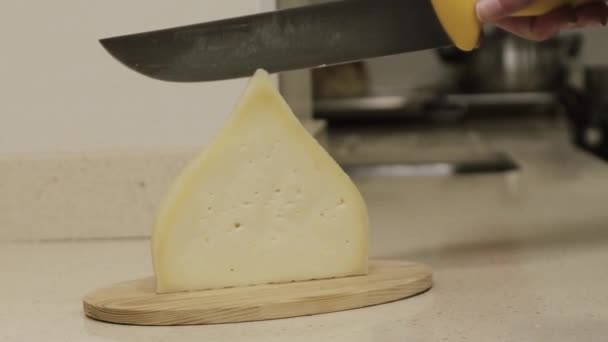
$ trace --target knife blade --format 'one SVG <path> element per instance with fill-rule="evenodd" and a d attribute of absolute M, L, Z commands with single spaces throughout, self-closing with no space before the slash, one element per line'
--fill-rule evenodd
<path fill-rule="evenodd" d="M 259 67 L 272 73 L 348 62 L 451 45 L 452 41 L 442 26 L 430 0 L 349 0 L 313 5 L 210 22 L 104 39 L 100 41 L 107 51 L 126 66 L 142 74 L 155 79 L 174 82 L 192 82 L 213 81 L 251 76 Z"/>

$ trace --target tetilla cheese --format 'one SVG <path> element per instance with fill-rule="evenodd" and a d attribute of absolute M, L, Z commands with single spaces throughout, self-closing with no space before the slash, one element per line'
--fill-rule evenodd
<path fill-rule="evenodd" d="M 260 70 L 252 78 L 244 94 L 225 126 L 201 154 L 190 163 L 176 180 L 161 208 L 152 237 L 152 253 L 158 293 L 166 293 L 341 277 L 366 274 L 368 269 L 368 214 L 363 198 L 351 180 L 331 157 L 302 126 L 273 84 L 267 72 Z"/>

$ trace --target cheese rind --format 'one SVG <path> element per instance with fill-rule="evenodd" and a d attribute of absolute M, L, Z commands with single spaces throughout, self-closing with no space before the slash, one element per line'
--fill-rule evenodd
<path fill-rule="evenodd" d="M 158 293 L 165 293 L 350 276 L 367 274 L 369 221 L 366 205 L 356 186 L 331 157 L 303 127 L 273 85 L 270 76 L 264 71 L 258 71 L 251 80 L 247 89 L 225 126 L 206 149 L 190 163 L 176 180 L 160 210 L 152 237 L 152 253 Z"/>

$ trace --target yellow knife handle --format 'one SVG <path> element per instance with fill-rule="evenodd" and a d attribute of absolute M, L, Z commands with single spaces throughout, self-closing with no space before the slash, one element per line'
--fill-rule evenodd
<path fill-rule="evenodd" d="M 482 24 L 480 22 L 475 11 L 477 0 L 431 0 L 440 21 L 442 25 L 456 46 L 462 50 L 467 51 L 473 50 L 477 45 L 480 37 Z M 525 9 L 513 15 L 516 16 L 536 16 L 548 13 L 560 7 L 569 5 L 575 7 L 588 2 L 597 1 L 595 0 L 538 0 Z"/>

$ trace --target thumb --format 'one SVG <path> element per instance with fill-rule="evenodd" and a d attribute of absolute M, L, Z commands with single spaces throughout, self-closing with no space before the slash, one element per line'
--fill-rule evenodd
<path fill-rule="evenodd" d="M 483 22 L 492 22 L 503 18 L 523 9 L 535 1 L 536 0 L 479 0 L 476 7 L 478 17 Z"/>

